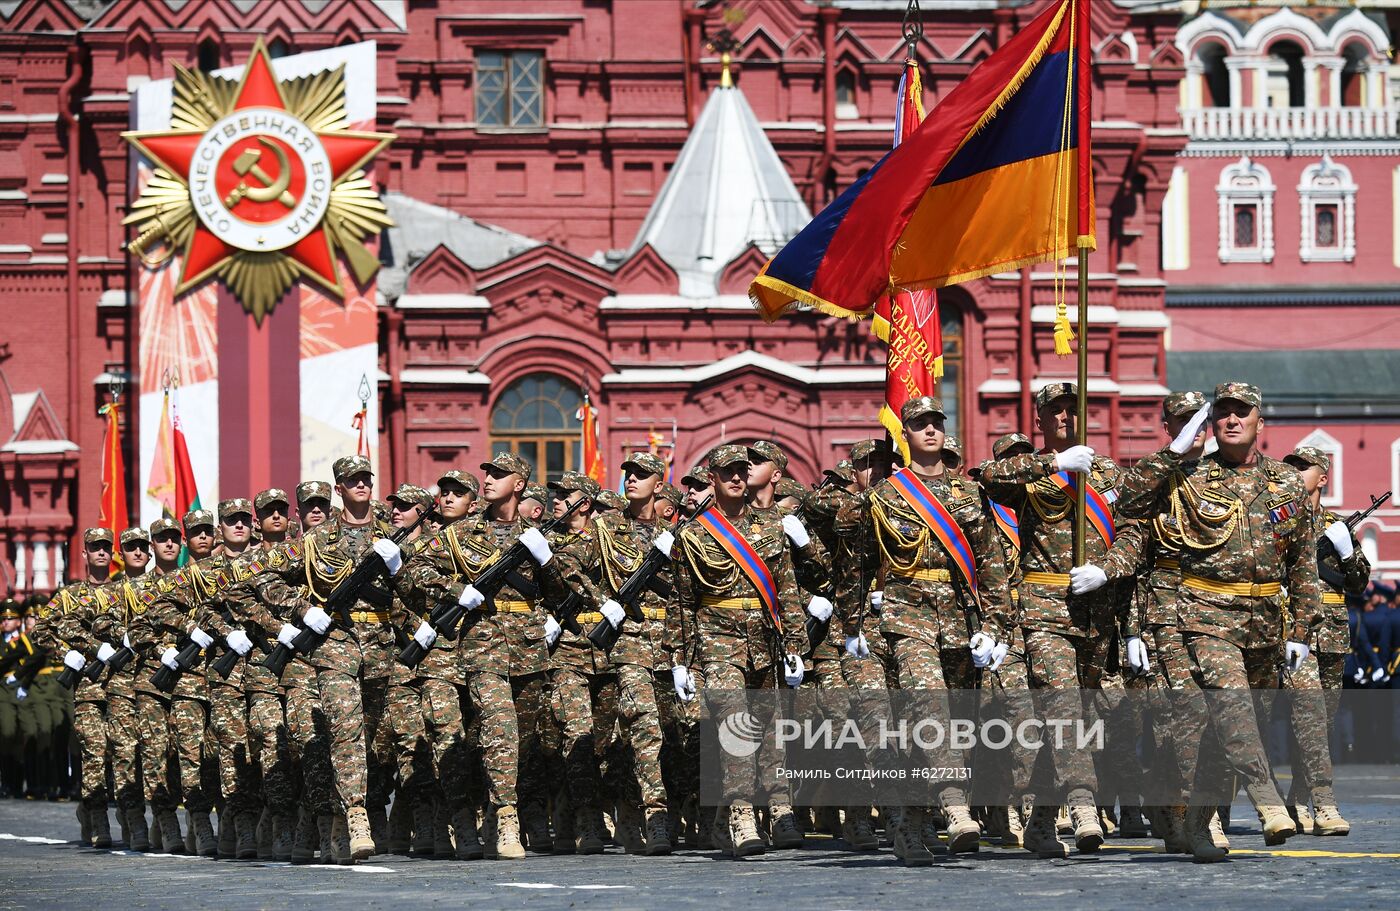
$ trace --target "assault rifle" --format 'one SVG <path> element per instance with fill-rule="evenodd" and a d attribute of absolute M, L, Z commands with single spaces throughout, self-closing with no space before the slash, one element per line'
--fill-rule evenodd
<path fill-rule="evenodd" d="M 1324 558 L 1338 554 L 1334 544 L 1324 536 L 1318 547 L 1318 563 L 1319 575 L 1322 581 L 1338 591 L 1344 590 L 1344 581 L 1341 575 L 1326 565 Z M 1357 511 L 1343 521 L 1349 531 L 1354 531 L 1360 523 L 1391 499 L 1392 492 L 1388 491 L 1379 496 L 1371 496 L 1370 506 Z"/>
<path fill-rule="evenodd" d="M 518 587 L 511 577 L 516 576 L 516 570 L 529 556 L 529 550 L 517 539 L 506 552 L 488 566 L 471 584 L 487 601 L 491 601 L 499 590 L 508 582 L 514 587 Z M 436 605 L 428 619 L 428 624 L 448 641 L 456 639 L 458 630 L 468 611 L 457 600 Z M 590 500 L 586 497 L 581 497 L 568 506 L 562 514 L 552 518 L 538 529 L 547 536 L 564 528 L 573 514 Z M 415 640 L 410 642 L 399 652 L 398 661 L 410 669 L 415 668 L 428 652 Z"/>
<path fill-rule="evenodd" d="M 164 693 L 171 693 L 175 689 L 182 674 L 193 668 L 201 653 L 202 648 L 186 635 L 182 641 L 175 660 L 179 669 L 171 669 L 162 662 L 151 678 L 152 684 L 160 691 Z"/>

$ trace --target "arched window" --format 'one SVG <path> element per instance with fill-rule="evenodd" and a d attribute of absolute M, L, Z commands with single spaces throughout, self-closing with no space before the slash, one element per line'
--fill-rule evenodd
<path fill-rule="evenodd" d="M 939 297 L 939 313 L 943 355 L 943 376 L 938 385 L 938 394 L 943 404 L 946 417 L 945 429 L 948 434 L 957 434 L 967 439 L 961 428 L 960 413 L 963 352 L 963 309 L 953 295 L 946 292 Z"/>
<path fill-rule="evenodd" d="M 1344 65 L 1340 75 L 1340 104 L 1349 107 L 1361 107 L 1367 105 L 1366 90 L 1367 73 L 1369 69 L 1367 50 L 1360 42 L 1355 41 L 1348 44 L 1343 52 Z"/>
<path fill-rule="evenodd" d="M 1305 169 L 1298 187 L 1301 210 L 1300 258 L 1305 262 L 1350 262 L 1355 258 L 1354 213 L 1357 188 L 1347 167 L 1333 161 L 1325 154 L 1320 162 Z"/>
<path fill-rule="evenodd" d="M 1295 41 L 1277 41 L 1270 49 L 1270 58 L 1267 70 L 1267 106 L 1275 108 L 1293 107 L 1300 108 L 1306 104 L 1305 97 L 1304 74 L 1302 62 L 1304 54 L 1302 49 Z"/>
<path fill-rule="evenodd" d="M 221 47 L 213 38 L 208 38 L 198 44 L 197 53 L 197 65 L 199 70 L 205 72 L 211 72 L 223 67 Z"/>
<path fill-rule="evenodd" d="M 1217 189 L 1219 204 L 1219 257 L 1221 262 L 1271 262 L 1274 254 L 1272 203 L 1275 189 L 1268 170 L 1246 156 L 1223 169 Z"/>
<path fill-rule="evenodd" d="M 837 71 L 835 79 L 835 116 L 839 119 L 855 119 L 858 115 L 856 99 L 856 79 L 855 74 L 852 70 L 843 68 Z"/>
<path fill-rule="evenodd" d="M 270 58 L 278 58 L 287 56 L 292 53 L 291 47 L 285 41 L 280 38 L 275 38 L 269 43 L 267 48 Z"/>
<path fill-rule="evenodd" d="M 1222 44 L 1211 42 L 1201 47 L 1198 53 L 1203 69 L 1202 76 L 1205 88 L 1203 101 L 1206 106 L 1227 108 L 1231 106 L 1230 87 L 1230 77 L 1225 62 L 1227 51 Z"/>
<path fill-rule="evenodd" d="M 1297 443 L 1295 447 L 1309 446 L 1320 449 L 1330 457 L 1331 467 L 1327 477 L 1327 482 L 1322 486 L 1320 494 L 1320 505 L 1328 507 L 1340 507 L 1343 499 L 1343 448 L 1342 443 L 1320 428 L 1310 433 Z"/>
<path fill-rule="evenodd" d="M 543 483 L 558 480 L 564 471 L 577 469 L 581 455 L 581 426 L 577 414 L 583 400 L 577 387 L 554 374 L 536 373 L 525 376 L 511 385 L 496 401 L 491 414 L 491 453 L 511 452 L 521 456 L 534 467 L 533 483 Z"/>

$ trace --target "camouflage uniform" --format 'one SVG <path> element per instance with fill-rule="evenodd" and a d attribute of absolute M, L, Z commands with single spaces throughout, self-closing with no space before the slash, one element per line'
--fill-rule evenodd
<path fill-rule="evenodd" d="M 141 663 L 133 660 L 120 673 L 108 674 L 104 685 L 107 696 L 108 742 L 115 801 L 121 818 L 130 821 L 135 815 L 144 813 L 145 799 L 138 773 L 138 755 L 143 725 L 137 707 L 137 689 L 155 692 L 149 681 L 136 675 Z M 151 586 L 145 578 L 125 575 L 112 581 L 109 588 L 112 597 L 109 606 L 108 644 L 120 649 L 131 619 L 143 605 L 136 592 Z M 119 546 L 128 547 L 139 540 L 149 540 L 141 528 L 128 528 L 119 535 Z"/>

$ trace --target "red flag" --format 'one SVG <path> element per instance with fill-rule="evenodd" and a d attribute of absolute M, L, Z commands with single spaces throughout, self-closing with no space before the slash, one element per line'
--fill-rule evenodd
<path fill-rule="evenodd" d="M 190 510 L 200 508 L 199 496 L 185 437 L 177 413 L 172 432 L 175 479 L 174 512 L 173 517 L 179 520 Z"/>
<path fill-rule="evenodd" d="M 937 378 L 942 376 L 941 328 L 936 293 L 931 287 L 909 291 L 901 290 L 881 297 L 876 307 L 873 330 L 888 345 L 885 400 L 880 412 L 880 421 L 895 441 L 906 463 L 909 457 L 907 445 L 902 436 L 901 408 L 908 400 L 935 393 Z M 917 130 L 923 119 L 921 78 L 917 61 L 909 58 L 900 81 L 894 144 L 896 148 Z"/>
<path fill-rule="evenodd" d="M 155 454 L 146 491 L 148 495 L 161 502 L 165 516 L 179 519 L 185 513 L 176 511 L 176 478 L 175 473 L 173 435 L 169 412 L 170 408 L 169 394 L 168 389 L 164 394 L 160 420 L 158 425 Z"/>
<path fill-rule="evenodd" d="M 600 484 L 605 482 L 606 470 L 598 443 L 596 419 L 597 411 L 591 407 L 586 392 L 581 406 L 576 413 L 576 418 L 582 422 L 582 454 L 580 471 Z"/>
<path fill-rule="evenodd" d="M 103 450 L 102 473 L 102 487 L 99 525 L 112 531 L 114 540 L 119 539 L 129 520 L 126 497 L 124 464 L 121 446 L 119 423 L 119 405 L 116 400 L 100 409 L 107 421 Z M 111 574 L 119 573 L 123 567 L 119 548 L 114 548 Z"/>
<path fill-rule="evenodd" d="M 357 455 L 370 458 L 370 449 L 367 437 L 367 403 L 353 416 L 352 427 L 358 430 Z"/>

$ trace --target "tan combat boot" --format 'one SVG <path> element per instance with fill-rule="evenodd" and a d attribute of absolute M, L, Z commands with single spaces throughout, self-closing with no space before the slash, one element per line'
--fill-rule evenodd
<path fill-rule="evenodd" d="M 571 855 L 576 853 L 577 841 L 577 833 L 575 825 L 576 814 L 567 798 L 561 794 L 556 796 L 551 807 L 551 821 L 554 833 L 553 844 L 553 855 Z"/>
<path fill-rule="evenodd" d="M 452 830 L 452 816 L 445 802 L 435 800 L 429 808 L 428 814 L 431 833 L 430 856 L 436 859 L 450 860 L 458 858 L 457 846 L 454 842 Z M 475 816 L 472 812 L 473 835 L 474 839 Z M 414 839 L 416 844 L 419 834 L 415 831 Z M 476 847 L 479 853 L 479 842 Z"/>
<path fill-rule="evenodd" d="M 319 864 L 333 864 L 337 863 L 335 840 L 335 816 L 330 814 L 319 814 L 316 819 L 316 825 L 318 838 Z"/>
<path fill-rule="evenodd" d="M 160 813 L 152 806 L 152 816 L 149 828 L 149 850 L 153 853 L 167 853 L 164 849 L 164 836 L 160 824 Z"/>
<path fill-rule="evenodd" d="M 734 856 L 734 845 L 730 838 L 729 820 L 730 814 L 730 807 L 720 807 L 715 810 L 710 823 L 711 840 L 714 848 L 719 850 L 723 856 Z M 703 832 L 703 821 L 701 827 Z"/>
<path fill-rule="evenodd" d="M 495 834 L 496 858 L 504 860 L 524 860 L 525 852 L 520 840 L 519 818 L 515 807 L 507 805 L 497 809 L 495 815 Z"/>
<path fill-rule="evenodd" d="M 93 838 L 92 825 L 92 814 L 89 808 L 81 801 L 76 804 L 76 816 L 80 825 L 80 844 L 86 847 L 91 847 Z"/>
<path fill-rule="evenodd" d="M 386 853 L 385 849 L 388 842 L 388 817 L 384 805 L 372 804 L 365 807 L 374 854 Z"/>
<path fill-rule="evenodd" d="M 343 866 L 349 866 L 354 865 L 355 861 L 352 850 L 347 817 L 342 814 L 336 814 L 333 818 L 330 836 L 331 844 L 331 855 L 335 864 Z"/>
<path fill-rule="evenodd" d="M 580 855 L 594 855 L 604 853 L 605 848 L 601 824 L 597 811 L 591 808 L 575 809 L 573 825 L 575 852 Z"/>
<path fill-rule="evenodd" d="M 924 842 L 925 809 L 920 807 L 905 807 L 901 816 L 900 823 L 894 835 L 894 854 L 902 861 L 905 866 L 916 867 L 930 866 L 933 862 L 933 854 Z"/>
<path fill-rule="evenodd" d="M 1070 847 L 1058 839 L 1057 813 L 1059 808 L 1036 805 L 1032 810 L 1023 834 L 1023 847 L 1043 859 L 1068 858 Z"/>
<path fill-rule="evenodd" d="M 1098 813 L 1100 825 L 1105 837 L 1114 835 L 1118 829 L 1118 820 L 1113 806 L 1099 806 Z"/>
<path fill-rule="evenodd" d="M 1173 806 L 1162 809 L 1164 850 L 1168 853 L 1186 854 L 1191 853 L 1189 838 L 1186 829 L 1186 806 Z"/>
<path fill-rule="evenodd" d="M 949 795 L 942 802 L 944 816 L 947 822 L 948 846 L 949 853 L 971 853 L 979 851 L 981 832 L 980 826 L 972 817 L 960 791 L 954 796 Z"/>
<path fill-rule="evenodd" d="M 1149 835 L 1147 824 L 1141 807 L 1134 805 L 1122 806 L 1120 817 L 1120 824 L 1119 833 L 1122 838 L 1145 838 Z"/>
<path fill-rule="evenodd" d="M 367 810 L 362 806 L 348 808 L 345 815 L 346 825 L 348 831 L 350 850 L 354 860 L 360 861 L 366 860 L 375 854 L 375 844 Z"/>
<path fill-rule="evenodd" d="M 1286 807 L 1290 816 L 1294 821 L 1299 834 L 1312 834 L 1314 823 L 1313 814 L 1306 802 L 1292 802 Z"/>
<path fill-rule="evenodd" d="M 775 804 L 770 807 L 772 848 L 778 849 L 801 848 L 803 841 L 803 833 L 798 827 L 796 818 L 791 806 L 784 804 Z"/>
<path fill-rule="evenodd" d="M 1074 833 L 1076 850 L 1082 853 L 1096 853 L 1104 841 L 1104 831 L 1100 824 L 1098 809 L 1094 802 L 1093 795 L 1085 789 L 1079 788 L 1071 791 L 1068 796 L 1069 810 Z"/>
<path fill-rule="evenodd" d="M 728 841 L 732 847 L 733 856 L 738 857 L 754 856 L 765 853 L 765 845 L 757 830 L 755 810 L 751 805 L 743 804 L 731 806 L 728 816 Z"/>
<path fill-rule="evenodd" d="M 642 831 L 643 819 L 639 808 L 627 801 L 618 802 L 617 809 L 615 838 L 624 849 L 625 853 L 630 855 L 644 853 L 645 847 Z"/>
<path fill-rule="evenodd" d="M 157 827 L 161 834 L 162 844 L 165 851 L 173 855 L 186 855 L 186 847 L 184 837 L 181 831 L 178 817 L 174 809 L 167 809 L 160 813 L 157 820 Z"/>
<path fill-rule="evenodd" d="M 847 807 L 840 831 L 840 836 L 852 850 L 861 851 L 877 850 L 880 843 L 871 824 L 871 807 L 864 807 Z M 820 811 L 818 817 L 819 821 L 821 817 Z"/>
<path fill-rule="evenodd" d="M 1260 820 L 1266 846 L 1276 846 L 1285 843 L 1287 839 L 1297 834 L 1297 827 L 1286 811 L 1283 802 L 1270 780 L 1260 784 L 1251 784 L 1246 787 L 1246 792 L 1254 806 Z"/>
<path fill-rule="evenodd" d="M 1213 863 L 1224 859 L 1228 854 L 1228 848 L 1222 848 L 1216 845 L 1211 836 L 1210 829 L 1210 820 L 1216 816 L 1216 808 L 1212 806 L 1203 806 L 1193 805 L 1187 808 L 1185 819 L 1185 833 L 1193 861 L 1197 863 Z"/>
<path fill-rule="evenodd" d="M 478 860 L 484 857 L 485 851 L 478 834 L 476 809 L 472 806 L 460 810 L 451 817 L 451 825 L 454 835 L 456 857 L 460 860 Z"/>
<path fill-rule="evenodd" d="M 275 839 L 275 829 L 272 824 L 272 816 L 269 808 L 263 807 L 256 824 L 255 833 L 257 859 L 265 861 L 273 859 L 273 843 Z"/>
<path fill-rule="evenodd" d="M 1057 814 L 1055 820 L 1057 835 L 1067 835 L 1072 834 L 1074 830 L 1074 826 L 1069 814 L 1067 806 L 1061 806 L 1057 808 Z"/>
<path fill-rule="evenodd" d="M 234 820 L 234 826 L 236 838 L 236 858 L 241 860 L 248 859 L 257 859 L 259 855 L 258 834 L 258 816 L 251 813 L 242 813 L 237 815 Z"/>
<path fill-rule="evenodd" d="M 145 816 L 144 808 L 131 808 L 124 813 L 127 824 L 127 849 L 137 852 L 148 852 L 151 848 L 148 825 Z"/>
<path fill-rule="evenodd" d="M 1312 794 L 1312 801 L 1314 809 L 1311 833 L 1316 836 L 1348 836 L 1351 826 L 1341 815 L 1336 804 L 1335 795 L 1331 787 L 1313 789 Z"/>
<path fill-rule="evenodd" d="M 431 851 L 431 825 L 424 827 L 419 824 L 419 805 L 410 808 L 409 801 L 402 793 L 398 793 L 393 800 L 388 817 L 385 852 L 392 855 L 409 856 L 414 853 L 414 835 L 427 834 L 428 851 Z"/>
<path fill-rule="evenodd" d="M 1209 815 L 1208 826 L 1211 839 L 1216 847 L 1228 851 L 1230 847 L 1230 843 L 1225 832 L 1221 816 L 1218 811 Z"/>
<path fill-rule="evenodd" d="M 189 831 L 194 839 L 195 845 L 194 853 L 198 856 L 205 857 L 213 857 L 217 856 L 218 842 L 208 811 L 189 812 Z"/>
<path fill-rule="evenodd" d="M 650 856 L 670 855 L 672 848 L 669 820 L 667 811 L 663 809 L 653 809 L 648 812 L 646 816 L 645 843 L 645 855 Z"/>
<path fill-rule="evenodd" d="M 271 827 L 273 832 L 272 859 L 279 862 L 285 862 L 290 861 L 294 843 L 293 821 L 291 816 L 273 815 L 271 819 Z"/>
<path fill-rule="evenodd" d="M 305 865 L 314 861 L 318 842 L 318 833 L 315 817 L 303 806 L 299 811 L 291 847 L 290 862 L 294 865 Z"/>
<path fill-rule="evenodd" d="M 186 853 L 189 855 L 198 855 L 198 846 L 193 821 L 193 814 L 188 810 L 186 810 L 185 841 Z"/>
<path fill-rule="evenodd" d="M 519 815 L 524 833 L 524 841 L 529 852 L 534 853 L 549 854 L 553 852 L 553 837 L 550 831 L 548 818 L 544 809 L 536 804 L 531 804 Z"/>
<path fill-rule="evenodd" d="M 838 809 L 834 807 L 820 807 L 815 809 L 814 820 L 814 832 L 830 834 L 834 837 L 839 837 L 842 831 L 843 823 Z"/>
<path fill-rule="evenodd" d="M 218 831 L 217 856 L 222 859 L 234 859 L 237 852 L 236 824 L 232 814 L 221 810 L 218 815 Z"/>
<path fill-rule="evenodd" d="M 1006 826 L 1001 838 L 1001 845 L 1008 847 L 1022 847 L 1023 843 L 1025 827 L 1025 819 L 1022 815 L 1020 805 L 1011 805 L 1006 808 Z"/>
<path fill-rule="evenodd" d="M 436 803 L 421 801 L 414 804 L 411 811 L 405 810 L 402 823 L 406 829 L 402 853 L 412 856 L 425 857 L 435 856 L 438 837 L 436 819 L 437 815 Z M 443 835 L 446 840 L 446 854 L 450 857 L 453 852 L 449 833 L 444 825 Z M 390 841 L 391 847 L 395 846 L 394 818 L 391 811 L 390 822 Z M 396 799 L 394 807 L 399 806 Z M 446 817 L 444 809 L 444 822 Z"/>
<path fill-rule="evenodd" d="M 91 843 L 94 848 L 110 849 L 113 844 L 107 807 L 105 803 L 90 810 L 92 835 Z"/>

